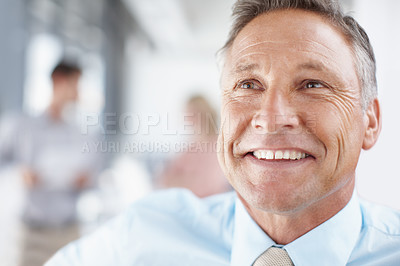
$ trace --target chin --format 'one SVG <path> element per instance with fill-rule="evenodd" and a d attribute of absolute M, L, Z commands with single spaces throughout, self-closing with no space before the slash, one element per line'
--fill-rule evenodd
<path fill-rule="evenodd" d="M 285 196 L 275 195 L 271 196 L 262 196 L 255 198 L 254 196 L 250 200 L 250 204 L 253 207 L 266 212 L 274 213 L 282 215 L 289 214 L 293 213 L 302 208 L 303 202 L 298 200 L 294 200 Z"/>
<path fill-rule="evenodd" d="M 271 186 L 267 186 L 263 188 L 259 186 L 256 187 L 248 186 L 246 189 L 241 189 L 237 190 L 240 198 L 252 208 L 258 209 L 264 211 L 283 215 L 287 214 L 291 214 L 303 208 L 308 205 L 307 203 L 312 201 L 312 195 L 309 194 L 300 189 L 296 188 L 286 188 L 284 189 Z"/>

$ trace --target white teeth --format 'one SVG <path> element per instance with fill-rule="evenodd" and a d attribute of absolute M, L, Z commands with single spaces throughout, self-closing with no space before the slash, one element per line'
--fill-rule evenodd
<path fill-rule="evenodd" d="M 281 151 L 276 151 L 275 154 L 275 159 L 283 159 L 283 152 Z"/>
<path fill-rule="evenodd" d="M 267 152 L 265 151 L 261 151 L 261 154 L 262 158 L 266 158 L 266 156 Z"/>
<path fill-rule="evenodd" d="M 283 159 L 290 159 L 290 151 L 285 151 L 283 155 Z"/>
<path fill-rule="evenodd" d="M 267 150 L 266 157 L 263 158 L 268 159 L 270 160 L 274 159 L 274 152 L 269 150 L 268 152 Z"/>
<path fill-rule="evenodd" d="M 309 156 L 305 153 L 299 152 L 300 151 L 288 150 L 279 150 L 275 151 L 269 150 L 258 150 L 253 152 L 253 154 L 256 158 L 260 159 L 269 160 L 274 160 L 272 159 L 281 160 L 283 159 L 288 160 L 299 160 L 307 157 Z"/>

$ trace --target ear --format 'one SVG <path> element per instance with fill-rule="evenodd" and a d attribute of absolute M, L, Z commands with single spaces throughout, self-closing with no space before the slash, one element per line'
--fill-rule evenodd
<path fill-rule="evenodd" d="M 382 124 L 380 105 L 378 100 L 376 97 L 370 104 L 365 112 L 366 124 L 366 128 L 362 148 L 365 150 L 372 148 L 377 141 L 381 130 Z"/>

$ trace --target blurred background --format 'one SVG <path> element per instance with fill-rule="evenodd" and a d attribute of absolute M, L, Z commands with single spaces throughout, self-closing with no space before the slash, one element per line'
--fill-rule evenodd
<path fill-rule="evenodd" d="M 27 235 L 25 226 L 21 219 L 25 214 L 27 201 L 37 198 L 27 184 L 25 172 L 21 170 L 22 161 L 32 163 L 35 175 L 45 176 L 46 171 L 66 173 L 78 164 L 60 164 L 55 158 L 64 152 L 62 146 L 47 152 L 44 160 L 28 156 L 28 147 L 40 152 L 43 145 L 36 147 L 37 139 L 31 139 L 32 146 L 21 133 L 42 132 L 50 134 L 39 142 L 47 142 L 52 129 L 59 132 L 60 123 L 72 131 L 88 137 L 78 148 L 80 153 L 95 154 L 92 164 L 97 165 L 89 186 L 86 182 L 78 193 L 68 187 L 68 195 L 73 194 L 76 202 L 76 222 L 80 234 L 87 233 L 125 208 L 131 203 L 156 189 L 179 186 L 187 187 L 200 197 L 229 190 L 214 157 L 215 132 L 213 128 L 218 126 L 219 92 L 219 71 L 216 53 L 223 45 L 229 30 L 232 0 L 0 0 L 0 7 L 0 137 L 0 154 L 6 146 L 18 155 L 13 160 L 0 162 L 0 251 L 1 264 L 7 266 L 21 265 Z M 400 73 L 400 37 L 398 33 L 400 2 L 395 0 L 342 0 L 345 10 L 353 15 L 367 31 L 374 47 L 377 60 L 379 95 L 383 112 L 383 129 L 377 145 L 370 151 L 362 153 L 357 173 L 358 190 L 362 197 L 400 210 L 400 179 L 396 155 L 400 147 L 398 136 L 400 128 L 398 102 L 400 95 L 397 78 Z M 82 69 L 78 85 L 79 98 L 65 108 L 59 122 L 45 120 L 56 95 L 55 82 L 51 75 L 54 68 L 61 60 L 72 62 Z M 189 180 L 188 176 L 200 176 L 206 165 L 209 171 L 204 179 Z M 51 191 L 66 186 L 60 183 L 42 186 Z M 209 133 L 196 130 L 199 123 L 210 128 Z M 35 121 L 42 121 L 46 126 L 37 127 Z M 75 161 L 82 161 L 72 155 Z M 64 133 L 59 133 L 61 140 Z"/>

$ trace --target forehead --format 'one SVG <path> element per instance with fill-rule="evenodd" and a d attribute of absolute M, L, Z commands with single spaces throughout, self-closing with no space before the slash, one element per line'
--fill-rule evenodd
<path fill-rule="evenodd" d="M 347 71 L 354 71 L 354 57 L 350 45 L 344 35 L 339 30 L 320 15 L 312 12 L 292 9 L 293 10 L 279 10 L 260 15 L 254 19 L 241 30 L 228 51 L 226 60 L 229 66 L 235 66 L 238 68 L 249 67 L 253 61 L 259 61 L 267 59 L 271 57 L 280 58 L 279 62 L 284 63 L 298 61 L 302 64 L 307 64 L 337 67 Z"/>

